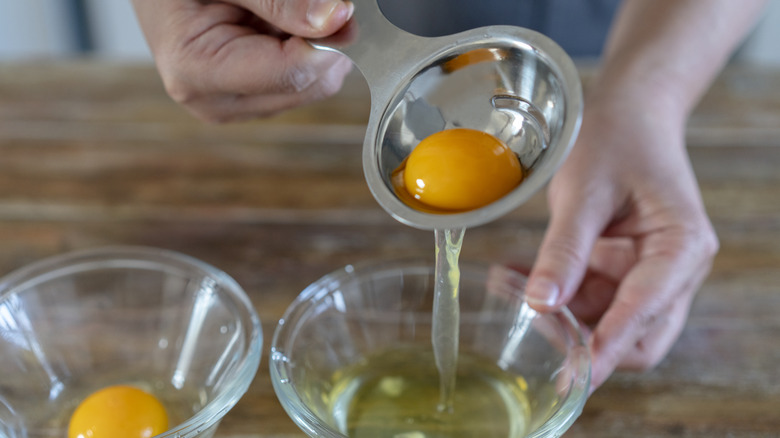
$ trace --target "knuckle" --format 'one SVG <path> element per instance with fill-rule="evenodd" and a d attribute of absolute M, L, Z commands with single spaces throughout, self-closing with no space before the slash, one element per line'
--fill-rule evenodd
<path fill-rule="evenodd" d="M 176 102 L 183 105 L 188 105 L 197 99 L 198 93 L 189 80 L 186 79 L 181 68 L 173 68 L 172 66 L 180 65 L 175 62 L 168 62 L 162 60 L 158 62 L 160 74 L 164 88 L 169 97 Z"/>
<path fill-rule="evenodd" d="M 318 80 L 316 73 L 308 68 L 300 66 L 296 66 L 285 71 L 279 83 L 279 91 L 286 93 L 297 93 L 305 90 L 317 82 Z"/>
<path fill-rule="evenodd" d="M 283 16 L 285 9 L 285 1 L 271 0 L 262 0 L 259 2 L 262 10 L 263 10 L 268 14 L 268 18 L 273 19 L 277 19 Z"/>
<path fill-rule="evenodd" d="M 306 20 L 305 9 L 304 5 L 309 1 L 271 0 L 257 0 L 257 9 L 253 6 L 251 10 L 258 10 L 260 15 L 264 21 L 276 29 L 283 29 L 284 32 L 305 36 L 313 36 L 306 33 L 310 30 Z M 244 0 L 245 4 L 254 2 Z"/>
<path fill-rule="evenodd" d="M 711 230 L 704 238 L 703 244 L 705 253 L 711 257 L 714 257 L 718 252 L 720 248 L 720 242 L 716 233 Z"/>
<path fill-rule="evenodd" d="M 191 104 L 196 98 L 196 93 L 190 85 L 176 77 L 163 78 L 163 84 L 168 95 L 176 102 L 183 105 Z"/>
<path fill-rule="evenodd" d="M 711 226 L 708 223 L 704 225 L 698 224 L 687 229 L 687 242 L 690 247 L 708 253 L 716 250 L 718 246 L 717 236 Z"/>
<path fill-rule="evenodd" d="M 633 351 L 628 354 L 619 367 L 622 369 L 639 372 L 645 372 L 650 371 L 657 367 L 663 360 L 665 356 L 665 351 L 655 348 L 649 348 L 641 341 L 636 344 L 636 345 Z"/>
<path fill-rule="evenodd" d="M 688 227 L 680 228 L 667 234 L 668 239 L 659 254 L 664 256 L 672 260 L 685 260 L 692 257 L 696 259 L 705 260 L 712 259 L 717 253 L 719 249 L 719 241 L 715 232 L 710 226 L 694 226 Z"/>
<path fill-rule="evenodd" d="M 583 251 L 581 250 L 581 246 L 576 239 L 563 237 L 550 240 L 546 246 L 547 253 L 552 259 L 552 261 L 558 264 L 563 263 L 567 264 L 584 265 L 586 264 L 588 255 Z"/>
<path fill-rule="evenodd" d="M 652 295 L 652 291 L 648 288 L 647 290 L 636 290 L 629 296 L 618 295 L 612 303 L 609 310 L 615 318 L 624 322 L 622 325 L 628 336 L 633 338 L 637 342 L 643 338 L 657 324 L 662 316 L 660 311 L 662 302 Z M 642 303 L 637 303 L 633 297 L 642 297 L 641 300 L 645 300 L 645 296 L 651 299 Z"/>
<path fill-rule="evenodd" d="M 618 297 L 612 305 L 612 311 L 619 315 L 623 315 L 628 323 L 627 327 L 639 337 L 643 336 L 656 322 L 658 318 L 655 312 L 649 310 L 649 306 L 643 306 L 638 309 L 634 303 L 629 302 L 625 299 Z"/>
<path fill-rule="evenodd" d="M 683 242 L 684 248 L 686 249 L 685 253 L 691 253 L 696 256 L 706 259 L 714 258 L 719 248 L 719 242 L 715 233 L 709 228 L 698 228 L 687 233 L 687 238 Z"/>
<path fill-rule="evenodd" d="M 188 78 L 192 74 L 188 74 L 187 61 L 186 57 L 176 50 L 166 50 L 155 56 L 158 69 L 163 86 L 168 96 L 177 103 L 186 105 L 195 100 L 197 94 L 195 89 Z"/>
<path fill-rule="evenodd" d="M 336 94 L 341 88 L 346 72 L 337 66 L 332 66 L 319 72 L 315 67 L 305 66 L 298 66 L 288 69 L 280 83 L 281 91 L 290 94 L 304 94 L 313 99 L 322 99 Z"/>
<path fill-rule="evenodd" d="M 641 311 L 637 312 L 634 312 L 631 318 L 634 326 L 638 327 L 644 334 L 649 328 L 653 327 L 658 319 L 656 315 L 645 311 Z"/>

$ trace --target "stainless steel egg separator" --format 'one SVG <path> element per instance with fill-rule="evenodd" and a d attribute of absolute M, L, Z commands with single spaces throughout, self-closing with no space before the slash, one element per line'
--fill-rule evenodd
<path fill-rule="evenodd" d="M 422 229 L 437 229 L 471 227 L 489 222 L 518 207 L 544 186 L 564 160 L 573 144 L 580 126 L 583 102 L 580 80 L 574 63 L 558 45 L 542 34 L 525 28 L 510 26 L 490 26 L 442 37 L 420 37 L 401 30 L 386 19 L 376 0 L 353 0 L 355 11 L 349 23 L 333 36 L 309 41 L 316 48 L 341 52 L 350 58 L 368 82 L 371 98 L 371 108 L 363 150 L 363 163 L 365 178 L 374 197 L 387 212 L 402 223 Z M 427 213 L 409 207 L 395 195 L 390 176 L 422 139 L 435 132 L 456 127 L 470 128 L 490 133 L 506 143 L 519 157 L 529 174 L 519 186 L 504 197 L 484 207 L 463 213 L 443 214 Z"/>

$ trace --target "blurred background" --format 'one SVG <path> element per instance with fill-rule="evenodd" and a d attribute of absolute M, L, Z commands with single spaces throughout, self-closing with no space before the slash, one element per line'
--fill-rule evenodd
<path fill-rule="evenodd" d="M 134 16 L 130 0 L 0 0 L 0 62 L 37 59 L 88 56 L 117 61 L 147 61 L 152 59 Z M 780 0 L 770 0 L 768 9 L 760 24 L 735 57 L 735 61 L 763 65 L 780 66 Z"/>
<path fill-rule="evenodd" d="M 82 56 L 87 55 L 118 60 L 150 60 L 151 57 L 142 34 L 136 22 L 130 0 L 0 0 L 0 61 L 18 60 L 42 58 Z"/>

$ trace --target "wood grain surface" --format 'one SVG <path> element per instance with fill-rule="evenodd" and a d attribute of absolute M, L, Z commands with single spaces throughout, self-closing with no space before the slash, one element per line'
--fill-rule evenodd
<path fill-rule="evenodd" d="M 203 125 L 167 98 L 153 66 L 72 61 L 0 65 L 0 275 L 45 257 L 76 249 L 117 244 L 148 245 L 181 251 L 219 267 L 234 277 L 248 292 L 263 322 L 265 345 L 261 368 L 249 391 L 223 421 L 216 436 L 226 438 L 303 437 L 275 399 L 267 370 L 268 349 L 276 322 L 301 288 L 328 272 L 352 262 L 406 256 L 433 257 L 433 234 L 397 224 L 376 205 L 363 180 L 360 153 L 369 106 L 367 88 L 356 75 L 336 97 L 265 120 L 222 126 Z M 567 437 L 780 437 L 780 94 L 780 72 L 733 66 L 724 72 L 693 114 L 687 135 L 690 153 L 706 204 L 722 244 L 711 275 L 696 299 L 687 328 L 670 354 L 655 370 L 643 374 L 619 373 L 593 395 Z M 463 259 L 531 263 L 548 219 L 543 193 L 522 207 L 499 221 L 466 232 Z"/>

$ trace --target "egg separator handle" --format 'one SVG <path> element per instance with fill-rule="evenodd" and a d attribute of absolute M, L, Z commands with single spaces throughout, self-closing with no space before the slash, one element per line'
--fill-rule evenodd
<path fill-rule="evenodd" d="M 325 38 L 307 40 L 315 48 L 339 52 L 349 57 L 365 78 L 369 86 L 372 100 L 372 117 L 375 110 L 380 109 L 387 100 L 410 72 L 414 72 L 418 62 L 430 55 L 429 45 L 432 39 L 413 35 L 398 28 L 389 21 L 380 10 L 377 0 L 352 0 L 355 7 L 352 19 L 335 34 Z"/>
<path fill-rule="evenodd" d="M 370 190 L 379 204 L 395 218 L 406 224 L 423 228 L 434 228 L 408 220 L 409 215 L 416 215 L 415 211 L 399 201 L 387 186 L 387 176 L 383 170 L 382 146 L 377 145 L 378 134 L 390 101 L 429 63 L 432 55 L 441 51 L 443 46 L 453 45 L 454 38 L 448 37 L 429 38 L 415 35 L 398 28 L 387 19 L 381 11 L 377 0 L 352 0 L 355 8 L 353 15 L 349 22 L 335 34 L 324 38 L 307 40 L 316 49 L 338 52 L 348 56 L 367 81 L 371 99 L 370 113 L 362 152 L 364 174 Z"/>

